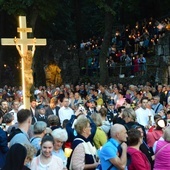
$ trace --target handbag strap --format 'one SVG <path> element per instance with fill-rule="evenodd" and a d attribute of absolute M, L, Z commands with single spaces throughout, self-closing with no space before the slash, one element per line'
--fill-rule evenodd
<path fill-rule="evenodd" d="M 158 154 L 158 152 L 159 154 L 161 150 L 162 151 L 165 147 L 169 145 L 170 143 L 169 143 L 165 145 L 161 148 L 161 149 L 156 152 L 155 155 L 156 157 Z"/>

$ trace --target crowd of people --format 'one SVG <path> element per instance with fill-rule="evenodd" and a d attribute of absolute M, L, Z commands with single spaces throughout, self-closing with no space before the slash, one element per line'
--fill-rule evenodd
<path fill-rule="evenodd" d="M 131 75 L 135 76 L 137 74 L 135 73 L 143 72 L 143 69 L 141 72 L 141 68 L 135 68 L 140 66 L 146 64 L 146 59 L 144 63 L 139 60 L 141 54 L 144 58 L 148 58 L 148 51 L 152 51 L 154 54 L 154 49 L 160 38 L 165 35 L 166 29 L 166 25 L 170 23 L 170 19 L 169 17 L 162 19 L 159 23 L 159 21 L 152 18 L 141 20 L 143 21 L 137 21 L 135 25 L 136 26 L 128 25 L 126 26 L 115 30 L 114 34 L 113 34 L 109 49 L 108 50 L 107 58 L 106 62 L 108 67 L 110 77 L 112 74 L 113 76 L 113 71 L 116 65 L 117 66 L 119 65 L 116 63 L 123 63 L 125 68 L 126 67 L 131 67 L 127 76 Z M 103 38 L 94 36 L 87 41 L 82 41 L 79 48 L 87 50 L 86 51 L 88 65 L 89 75 L 92 75 L 92 72 L 96 73 L 100 67 L 99 58 L 102 43 L 104 40 Z M 146 66 L 144 66 L 145 71 Z M 86 66 L 84 65 L 83 69 Z"/>
<path fill-rule="evenodd" d="M 170 165 L 167 158 L 170 154 L 169 146 L 170 138 L 170 85 L 160 85 L 154 86 L 147 81 L 145 85 L 135 85 L 111 84 L 103 86 L 99 83 L 95 85 L 89 83 L 85 84 L 84 83 L 74 86 L 71 84 L 64 84 L 59 87 L 52 86 L 40 86 L 34 89 L 34 93 L 30 100 L 30 109 L 24 109 L 22 97 L 22 87 L 11 87 L 6 85 L 1 89 L 0 94 L 1 99 L 0 106 L 0 168 L 4 170 L 59 170 L 72 170 L 89 169 L 93 170 L 98 169 L 122 169 L 137 170 L 135 169 L 152 170 L 169 169 Z"/>

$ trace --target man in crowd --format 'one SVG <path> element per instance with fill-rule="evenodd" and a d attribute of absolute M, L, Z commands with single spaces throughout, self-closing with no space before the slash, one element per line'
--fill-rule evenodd
<path fill-rule="evenodd" d="M 59 113 L 58 113 L 61 125 L 63 125 L 63 121 L 66 119 L 70 120 L 71 116 L 75 113 L 74 112 L 69 106 L 69 102 L 68 98 L 64 98 L 63 101 L 63 106 L 59 109 Z"/>
<path fill-rule="evenodd" d="M 113 170 L 123 169 L 121 170 L 125 169 L 127 161 L 127 146 L 125 142 L 127 141 L 127 132 L 124 126 L 119 124 L 114 124 L 111 128 L 111 138 L 102 148 L 99 155 L 102 167 L 102 169 L 115 169 Z M 118 155 L 118 147 L 121 143 L 122 152 L 120 158 Z"/>
<path fill-rule="evenodd" d="M 13 131 L 9 137 L 9 141 L 11 142 L 9 144 L 10 148 L 13 144 L 17 143 L 26 144 L 30 144 L 29 137 L 27 133 L 31 125 L 32 119 L 32 118 L 30 110 L 26 109 L 20 109 L 22 110 L 18 111 L 17 115 L 18 125 L 18 129 L 13 130 Z"/>

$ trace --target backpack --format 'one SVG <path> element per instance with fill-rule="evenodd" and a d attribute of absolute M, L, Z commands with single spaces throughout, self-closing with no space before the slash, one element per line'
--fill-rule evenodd
<path fill-rule="evenodd" d="M 12 128 L 10 135 L 8 137 L 8 142 L 10 142 L 12 138 L 16 135 L 20 133 L 24 133 L 18 128 L 16 129 L 14 128 L 16 127 Z"/>

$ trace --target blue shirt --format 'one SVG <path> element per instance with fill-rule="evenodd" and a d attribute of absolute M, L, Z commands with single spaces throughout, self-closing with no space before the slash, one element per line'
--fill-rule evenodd
<path fill-rule="evenodd" d="M 119 142 L 116 140 L 112 138 L 102 147 L 102 148 L 99 155 L 100 161 L 101 161 L 102 169 L 107 169 L 113 164 L 109 161 L 111 158 L 115 158 L 118 157 L 117 152 L 118 154 L 118 149 L 117 149 L 119 145 Z M 117 170 L 119 169 L 113 166 L 111 169 L 112 170 Z"/>

